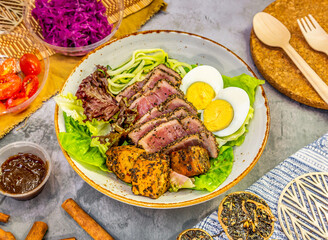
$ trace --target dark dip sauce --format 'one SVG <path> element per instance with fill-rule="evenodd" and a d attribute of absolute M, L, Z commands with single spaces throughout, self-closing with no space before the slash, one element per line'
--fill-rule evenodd
<path fill-rule="evenodd" d="M 10 157 L 1 165 L 0 174 L 0 188 L 4 191 L 8 193 L 15 194 L 19 194 L 28 192 L 34 189 L 41 184 L 47 173 L 47 165 L 37 156 L 33 154 L 27 153 L 17 153 L 19 154 Z"/>

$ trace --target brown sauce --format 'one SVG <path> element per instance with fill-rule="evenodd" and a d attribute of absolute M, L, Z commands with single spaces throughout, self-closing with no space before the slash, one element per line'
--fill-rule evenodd
<path fill-rule="evenodd" d="M 34 189 L 41 184 L 47 173 L 47 165 L 37 156 L 33 154 L 27 153 L 17 153 L 19 154 L 10 157 L 1 165 L 0 174 L 0 188 L 4 191 L 8 193 L 15 194 L 19 194 L 28 192 Z"/>

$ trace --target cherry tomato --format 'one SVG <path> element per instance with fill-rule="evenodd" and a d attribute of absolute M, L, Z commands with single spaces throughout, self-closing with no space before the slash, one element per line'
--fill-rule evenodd
<path fill-rule="evenodd" d="M 16 73 L 17 71 L 17 62 L 15 58 L 9 58 L 5 60 L 0 66 L 0 74 L 1 76 L 12 73 Z"/>
<path fill-rule="evenodd" d="M 22 86 L 22 82 L 20 78 L 20 77 L 15 74 L 8 74 L 4 76 L 1 76 L 0 79 L 0 100 L 4 100 L 13 96 L 15 93 L 19 92 Z"/>
<path fill-rule="evenodd" d="M 20 67 L 22 71 L 26 76 L 29 75 L 38 75 L 41 71 L 41 64 L 37 57 L 33 54 L 29 53 L 25 53 L 20 59 Z"/>
<path fill-rule="evenodd" d="M 28 97 L 26 95 L 25 97 L 17 98 L 9 98 L 6 102 L 6 104 L 7 108 L 11 108 L 16 106 L 26 101 L 27 99 L 28 101 Z"/>
<path fill-rule="evenodd" d="M 27 97 L 29 98 L 33 96 L 37 90 L 39 86 L 39 81 L 37 76 L 35 75 L 29 75 L 25 77 L 23 81 L 23 89 Z"/>
<path fill-rule="evenodd" d="M 25 97 L 26 95 L 25 91 L 22 89 L 20 91 L 12 95 L 11 98 L 13 98 L 13 99 Z"/>
<path fill-rule="evenodd" d="M 4 112 L 6 110 L 6 106 L 0 101 L 0 113 Z"/>

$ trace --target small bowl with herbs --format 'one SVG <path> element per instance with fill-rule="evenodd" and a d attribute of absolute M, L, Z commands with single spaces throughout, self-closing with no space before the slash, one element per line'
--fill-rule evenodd
<path fill-rule="evenodd" d="M 19 200 L 28 200 L 38 195 L 44 187 L 51 173 L 52 165 L 51 159 L 47 151 L 37 144 L 30 142 L 14 142 L 0 149 L 0 194 Z"/>
<path fill-rule="evenodd" d="M 82 56 L 111 39 L 118 29 L 123 18 L 124 0 L 80 0 L 76 1 L 70 0 L 27 0 L 24 15 L 24 22 L 27 28 L 32 35 L 43 43 L 48 47 L 61 54 L 72 56 Z"/>

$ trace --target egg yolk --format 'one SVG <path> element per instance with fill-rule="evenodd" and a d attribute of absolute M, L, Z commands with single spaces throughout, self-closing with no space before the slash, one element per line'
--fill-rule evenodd
<path fill-rule="evenodd" d="M 234 111 L 233 108 L 230 103 L 224 100 L 215 100 L 210 103 L 205 109 L 203 114 L 204 118 L 204 123 L 206 127 L 209 131 L 217 131 L 221 130 L 225 128 L 230 124 L 232 120 L 234 115 Z"/>
<path fill-rule="evenodd" d="M 208 84 L 204 82 L 196 82 L 191 85 L 188 89 L 186 95 L 188 101 L 189 101 L 199 110 L 205 109 L 206 107 L 212 100 L 215 96 L 215 93 L 212 87 Z"/>

